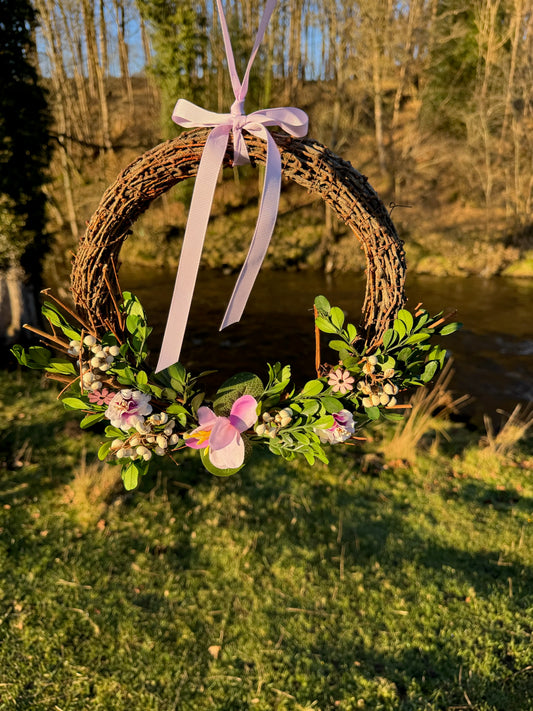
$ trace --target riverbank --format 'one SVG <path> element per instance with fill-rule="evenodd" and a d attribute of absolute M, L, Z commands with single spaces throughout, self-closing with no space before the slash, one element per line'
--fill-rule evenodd
<path fill-rule="evenodd" d="M 392 210 L 392 216 L 405 247 L 409 272 L 413 274 L 455 277 L 483 276 L 510 276 L 533 279 L 533 250 L 528 237 L 523 240 L 505 233 L 504 221 L 496 222 L 488 235 L 484 230 L 485 212 L 480 209 L 443 206 L 441 211 L 414 204 Z M 306 193 L 296 186 L 284 186 L 275 231 L 263 265 L 264 269 L 288 269 L 293 270 L 322 269 L 327 273 L 363 272 L 366 267 L 364 255 L 355 236 L 344 224 L 337 222 L 332 226 L 326 217 L 326 207 L 323 202 Z M 251 177 L 249 169 L 240 179 L 227 178 L 220 185 L 212 212 L 201 264 L 203 268 L 223 270 L 228 273 L 237 271 L 244 262 L 256 224 L 259 194 L 256 177 Z M 178 267 L 187 216 L 187 208 L 190 191 L 190 187 L 156 202 L 135 225 L 121 252 L 121 259 L 128 264 L 139 267 Z M 68 266 L 75 246 L 70 238 L 58 234 L 48 259 L 48 269 Z M 93 210 L 98 205 L 95 196 Z"/>
<path fill-rule="evenodd" d="M 449 442 L 428 431 L 417 447 L 411 439 L 411 464 L 401 459 L 386 461 L 386 432 L 363 446 L 338 449 L 329 468 L 286 465 L 261 457 L 230 479 L 214 479 L 191 459 L 178 469 L 166 464 L 140 491 L 125 495 L 116 479 L 116 471 L 93 462 L 98 435 L 82 431 L 55 400 L 56 389 L 29 374 L 12 373 L 0 381 L 3 416 L 0 425 L 0 542 L 1 580 L 0 613 L 4 642 L 0 648 L 2 706 L 7 710 L 58 708 L 104 711 L 186 708 L 228 710 L 366 709 L 435 711 L 466 706 L 486 711 L 533 706 L 531 620 L 533 609 L 533 543 L 531 525 L 533 441 L 524 441 L 498 451 L 479 442 L 481 434 L 447 426 Z"/>

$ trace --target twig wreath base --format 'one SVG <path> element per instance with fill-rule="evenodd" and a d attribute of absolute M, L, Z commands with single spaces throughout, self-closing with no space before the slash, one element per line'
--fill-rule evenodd
<path fill-rule="evenodd" d="M 106 191 L 82 238 L 73 265 L 71 283 L 76 307 L 73 311 L 46 292 L 53 301 L 45 301 L 42 311 L 51 328 L 51 334 L 29 326 L 48 347 L 14 347 L 13 352 L 21 365 L 45 371 L 47 376 L 65 384 L 59 396 L 66 408 L 83 411 L 82 429 L 103 422 L 106 433 L 97 457 L 120 463 L 125 487 L 133 490 L 156 458 L 165 455 L 179 463 L 180 449 L 198 450 L 204 467 L 215 475 L 226 476 L 239 471 L 255 447 L 265 447 L 273 454 L 290 460 L 301 454 L 311 465 L 317 460 L 327 463 L 326 446 L 356 440 L 362 429 L 381 419 L 400 420 L 398 397 L 409 389 L 429 383 L 444 363 L 446 351 L 429 341 L 434 334 L 446 335 L 456 330 L 460 324 L 445 324 L 441 314 L 432 317 L 419 306 L 412 314 L 404 308 L 405 262 L 403 248 L 384 205 L 362 175 L 319 143 L 273 134 L 282 156 L 283 175 L 319 195 L 357 236 L 367 258 L 367 286 L 361 324 L 346 323 L 344 312 L 322 296 L 315 298 L 316 377 L 297 391 L 291 381 L 291 367 L 268 363 L 262 377 L 252 373 L 237 373 L 222 384 L 212 398 L 207 398 L 200 385 L 203 374 L 193 375 L 178 363 L 156 374 L 147 363 L 147 341 L 150 331 L 140 300 L 128 292 L 121 293 L 116 269 L 120 248 L 134 223 L 151 202 L 181 180 L 195 176 L 208 132 L 196 129 L 154 148 L 131 164 Z M 246 135 L 247 148 L 253 162 L 262 163 L 265 159 L 263 142 Z M 321 362 L 320 333 L 326 334 L 334 365 Z M 225 165 L 231 165 L 231 145 L 225 157 Z"/>

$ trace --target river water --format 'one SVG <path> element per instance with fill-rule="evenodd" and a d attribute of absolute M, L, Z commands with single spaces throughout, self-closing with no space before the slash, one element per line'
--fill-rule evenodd
<path fill-rule="evenodd" d="M 314 376 L 314 331 L 312 307 L 315 295 L 323 294 L 334 304 L 344 309 L 352 322 L 358 323 L 364 292 L 364 276 L 350 274 L 326 275 L 320 272 L 283 272 L 263 270 L 259 275 L 241 322 L 219 332 L 219 326 L 236 278 L 211 271 L 200 272 L 181 357 L 182 362 L 192 370 L 218 369 L 215 383 L 236 372 L 248 370 L 264 376 L 266 362 L 291 363 L 298 384 Z M 472 399 L 464 411 L 478 421 L 484 412 L 494 417 L 498 408 L 509 412 L 518 403 L 533 402 L 533 281 L 516 279 L 450 278 L 415 276 L 407 280 L 408 308 L 422 302 L 430 313 L 457 310 L 454 320 L 464 322 L 463 330 L 443 339 L 443 343 L 453 356 L 456 370 L 452 385 L 455 394 L 471 394 Z M 151 268 L 124 267 L 121 271 L 121 288 L 133 291 L 143 302 L 154 330 L 151 339 L 152 351 L 156 351 L 161 340 L 175 277 L 175 272 Z"/>

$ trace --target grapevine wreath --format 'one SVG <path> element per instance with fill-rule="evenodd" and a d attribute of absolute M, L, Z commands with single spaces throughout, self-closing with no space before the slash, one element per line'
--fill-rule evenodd
<path fill-rule="evenodd" d="M 445 324 L 441 314 L 432 317 L 420 307 L 413 314 L 403 308 L 406 265 L 403 248 L 386 209 L 364 176 L 316 141 L 306 139 L 307 115 L 297 108 L 275 108 L 244 114 L 244 104 L 251 67 L 277 0 L 267 0 L 243 81 L 238 77 L 221 0 L 216 0 L 235 101 L 229 114 L 215 114 L 180 98 L 172 118 L 184 128 L 206 126 L 187 131 L 145 153 L 123 171 L 105 193 L 82 238 L 72 266 L 71 283 L 74 311 L 51 296 L 41 309 L 53 333 L 30 327 L 56 354 L 41 346 L 12 349 L 20 364 L 45 371 L 47 376 L 65 384 L 59 396 L 66 408 L 83 411 L 82 428 L 104 422 L 105 436 L 97 457 L 120 463 L 125 487 L 133 490 L 156 458 L 168 456 L 178 463 L 183 448 L 198 450 L 204 467 L 214 475 L 225 476 L 238 472 L 254 449 L 261 447 L 288 460 L 302 454 L 310 465 L 317 460 L 327 463 L 325 447 L 357 438 L 359 430 L 380 419 L 399 420 L 397 396 L 410 388 L 427 384 L 444 364 L 445 350 L 429 341 L 432 335 L 453 333 L 459 324 Z M 367 282 L 361 324 L 346 323 L 344 312 L 321 295 L 315 298 L 316 377 L 297 390 L 292 383 L 289 365 L 267 364 L 265 374 L 237 373 L 221 384 L 212 398 L 207 398 L 200 385 L 203 374 L 193 375 L 178 361 L 219 167 L 248 163 L 265 165 L 264 184 L 254 236 L 225 315 L 222 327 L 239 320 L 274 230 L 282 176 L 318 195 L 353 232 L 365 253 Z M 168 320 L 156 370 L 148 362 L 147 340 L 150 332 L 141 302 L 129 292 L 121 293 L 118 280 L 119 251 L 136 220 L 153 201 L 182 180 L 197 176 Z M 334 365 L 323 364 L 320 355 L 320 332 L 327 334 Z M 285 132 L 269 132 L 266 127 L 281 126 Z"/>
<path fill-rule="evenodd" d="M 146 152 L 125 169 L 107 190 L 82 237 L 72 267 L 71 288 L 75 309 L 68 308 L 49 293 L 41 311 L 51 326 L 51 334 L 29 326 L 49 347 L 13 348 L 20 365 L 46 371 L 46 377 L 65 383 L 59 397 L 66 408 L 83 412 L 82 429 L 104 422 L 106 432 L 97 457 L 120 463 L 125 487 L 132 490 L 157 458 L 167 456 L 178 462 L 183 448 L 198 449 L 203 465 L 213 474 L 224 476 L 237 472 L 258 446 L 289 460 L 301 455 L 311 464 L 318 460 L 327 463 L 327 447 L 349 441 L 373 421 L 401 419 L 397 399 L 410 389 L 427 384 L 442 366 L 447 352 L 429 339 L 435 334 L 446 335 L 456 330 L 459 324 L 445 324 L 441 314 L 432 317 L 420 306 L 412 313 L 403 308 L 406 267 L 403 248 L 388 212 L 364 176 L 316 141 L 272 134 L 281 154 L 283 177 L 320 196 L 351 229 L 365 253 L 367 282 L 361 324 L 346 323 L 344 312 L 320 295 L 315 300 L 315 331 L 326 334 L 334 365 L 316 362 L 317 377 L 298 390 L 292 385 L 290 365 L 266 365 L 266 374 L 238 373 L 226 380 L 209 400 L 201 389 L 201 379 L 178 362 L 157 373 L 148 364 L 147 341 L 150 331 L 141 303 L 129 292 L 120 293 L 117 271 L 120 249 L 137 218 L 148 208 L 151 202 L 182 180 L 195 176 L 208 133 L 206 129 L 191 130 Z M 265 143 L 248 134 L 244 137 L 252 165 L 265 163 Z M 231 138 L 223 165 L 232 166 Z"/>

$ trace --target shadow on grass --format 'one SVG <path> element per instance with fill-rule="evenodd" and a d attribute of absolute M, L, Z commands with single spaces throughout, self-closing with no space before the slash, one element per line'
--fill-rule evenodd
<path fill-rule="evenodd" d="M 27 488 L 11 495 L 12 509 L 3 512 L 4 601 L 23 600 L 28 612 L 24 628 L 9 628 L 14 647 L 5 647 L 4 669 L 11 669 L 8 683 L 16 684 L 16 655 L 33 654 L 24 668 L 33 681 L 18 692 L 16 709 L 40 708 L 51 675 L 59 678 L 56 705 L 80 709 L 103 698 L 114 682 L 128 689 L 129 701 L 110 697 L 108 708 L 185 708 L 247 709 L 256 687 L 281 689 L 300 702 L 316 700 L 320 710 L 351 708 L 353 699 L 364 698 L 367 708 L 400 709 L 445 709 L 476 704 L 485 709 L 527 709 L 533 693 L 524 650 L 512 648 L 532 633 L 524 611 L 532 604 L 533 570 L 511 558 L 502 565 L 496 538 L 489 539 L 485 548 L 465 538 L 463 548 L 446 537 L 445 498 L 436 512 L 427 507 L 423 497 L 409 489 L 422 484 L 390 473 L 380 477 L 348 476 L 359 465 L 356 457 L 332 457 L 332 469 L 289 466 L 260 455 L 253 464 L 231 479 L 213 479 L 194 458 L 178 471 L 163 466 L 161 478 L 143 483 L 144 490 L 118 497 L 101 529 L 78 530 L 66 507 L 54 506 L 42 523 L 33 517 L 47 489 L 35 491 L 34 471 L 16 473 Z M 471 505 L 473 517 L 484 504 L 483 486 L 463 481 L 463 501 Z M 52 454 L 51 471 L 69 452 L 68 447 Z M 73 668 L 85 681 L 69 688 Z M 208 650 L 219 643 L 223 650 L 216 660 Z M 432 527 L 417 526 L 417 517 L 432 522 Z M 48 423 L 47 436 L 63 420 Z M 514 596 L 509 598 L 509 577 L 514 580 Z M 7 621 L 17 615 L 7 608 Z M 477 654 L 485 660 L 475 668 Z M 44 486 L 57 486 L 56 478 Z"/>

